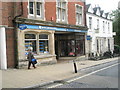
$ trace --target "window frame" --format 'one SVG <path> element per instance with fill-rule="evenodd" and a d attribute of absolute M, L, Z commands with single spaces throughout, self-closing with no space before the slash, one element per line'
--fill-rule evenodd
<path fill-rule="evenodd" d="M 31 19 L 35 18 L 44 19 L 42 20 L 46 19 L 44 17 L 45 10 L 44 12 L 44 0 L 33 0 L 35 1 L 31 0 L 28 0 L 28 18 L 33 18 Z M 29 6 L 30 2 L 33 2 L 33 10 L 34 10 L 33 14 L 30 14 L 30 4 Z M 37 9 L 38 11 L 37 7 L 37 3 L 41 3 L 41 6 L 39 10 L 40 14 L 39 16 L 37 13 Z"/>
<path fill-rule="evenodd" d="M 34 47 L 36 47 L 36 51 L 34 52 L 37 52 L 32 54 L 37 54 L 37 55 L 41 54 L 45 54 L 46 53 L 41 53 L 40 50 L 40 46 L 39 48 L 40 44 L 39 42 L 41 41 L 39 40 L 46 41 L 48 42 L 47 44 L 48 48 L 47 53 L 49 53 L 49 38 L 49 34 L 47 33 L 39 33 L 29 32 L 25 32 L 24 35 L 24 46 L 26 50 L 26 48 L 25 44 L 26 46 L 25 42 L 28 41 L 35 41 L 36 42 L 36 46 Z M 34 34 L 35 35 L 35 39 L 25 39 L 25 35 L 27 34 Z M 48 39 L 39 39 L 39 35 L 42 35 L 40 34 L 44 34 L 48 36 Z M 25 54 L 27 52 L 25 49 Z"/>
<path fill-rule="evenodd" d="M 92 29 L 92 17 L 89 17 L 89 29 Z"/>
<path fill-rule="evenodd" d="M 48 41 L 48 45 L 46 46 L 48 46 L 48 50 L 47 53 L 49 53 L 49 35 L 44 33 L 39 33 L 39 36 L 43 34 L 47 35 L 48 37 L 48 39 L 42 39 L 38 38 L 39 46 L 40 46 L 40 41 Z M 40 54 L 44 54 L 46 52 L 41 53 L 40 51 L 40 47 L 39 48 L 39 52 Z"/>
<path fill-rule="evenodd" d="M 29 0 L 28 5 L 28 13 L 30 16 L 34 16 L 35 12 L 34 8 L 35 6 L 34 1 L 30 0 Z M 30 13 L 30 2 L 33 2 L 33 14 Z"/>
<path fill-rule="evenodd" d="M 25 47 L 26 43 L 25 42 L 28 41 L 36 41 L 36 52 L 35 50 L 36 53 L 33 54 L 37 54 L 37 35 L 38 34 L 34 33 L 30 32 L 32 33 L 25 33 L 24 36 L 24 43 L 25 49 L 26 49 L 26 45 Z M 35 39 L 25 39 L 25 35 L 27 34 L 34 34 L 35 35 Z M 26 52 L 28 51 L 25 50 L 25 51 Z M 29 48 L 28 47 L 28 49 L 29 49 Z"/>
<path fill-rule="evenodd" d="M 67 2 L 68 4 L 67 0 L 56 0 L 56 17 L 57 15 L 56 20 L 58 22 L 68 23 L 68 18 L 67 20 L 68 16 L 67 13 L 68 11 Z M 63 6 L 63 3 L 65 3 L 65 6 Z M 64 13 L 63 15 L 63 11 L 64 9 Z M 64 19 L 63 20 L 63 18 L 64 18 Z"/>
<path fill-rule="evenodd" d="M 76 20 L 76 25 L 78 25 L 82 26 L 83 24 L 83 6 L 79 5 L 80 4 L 75 4 L 75 8 Z M 81 12 L 79 12 L 77 11 L 77 7 L 80 7 L 81 8 Z M 80 19 L 77 18 L 77 13 L 80 17 Z"/>

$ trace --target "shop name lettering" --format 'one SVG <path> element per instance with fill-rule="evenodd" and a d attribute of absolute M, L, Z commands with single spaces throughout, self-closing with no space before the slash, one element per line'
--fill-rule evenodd
<path fill-rule="evenodd" d="M 49 30 L 53 30 L 66 31 L 77 31 L 79 30 L 70 29 L 62 28 L 50 27 L 39 26 L 39 29 L 42 29 L 47 30 L 45 29 Z"/>
<path fill-rule="evenodd" d="M 58 28 L 52 27 L 47 27 L 39 26 L 39 29 L 45 29 L 52 30 L 56 30 Z"/>
<path fill-rule="evenodd" d="M 74 29 L 63 28 L 55 27 L 44 26 L 30 25 L 20 24 L 19 27 L 20 30 L 23 30 L 27 28 L 30 29 L 39 29 L 43 30 L 41 29 L 45 30 L 49 30 L 62 31 L 75 32 L 86 32 L 88 31 Z"/>

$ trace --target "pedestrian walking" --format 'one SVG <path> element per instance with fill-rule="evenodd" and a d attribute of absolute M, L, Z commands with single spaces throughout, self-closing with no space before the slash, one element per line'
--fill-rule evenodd
<path fill-rule="evenodd" d="M 31 60 L 34 59 L 34 56 L 31 50 L 32 49 L 28 49 L 28 54 L 27 58 L 29 62 L 28 63 L 28 69 L 30 69 L 31 63 L 35 69 L 36 68 L 35 65 L 35 63 Z"/>

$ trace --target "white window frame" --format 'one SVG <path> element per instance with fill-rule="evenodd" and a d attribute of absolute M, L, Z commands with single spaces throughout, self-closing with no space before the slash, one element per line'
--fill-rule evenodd
<path fill-rule="evenodd" d="M 67 2 L 68 4 L 67 0 L 56 0 L 56 17 L 57 15 L 56 19 L 58 19 L 55 21 L 60 22 L 67 22 L 68 24 L 67 19 L 67 11 L 68 13 Z M 65 6 L 64 8 L 62 3 L 61 5 L 61 3 L 65 2 Z M 63 14 L 62 10 L 63 11 L 64 9 L 65 11 L 64 15 Z M 58 3 L 58 1 L 60 3 L 60 7 Z M 58 12 L 58 8 L 59 10 L 61 12 Z M 59 17 L 58 18 L 58 16 L 59 16 Z M 64 17 L 64 20 L 63 18 Z"/>
<path fill-rule="evenodd" d="M 83 23 L 83 12 L 83 6 L 79 5 L 80 4 L 75 4 L 75 8 L 76 18 L 76 25 L 81 25 L 82 27 Z M 77 10 L 77 6 L 81 8 L 82 8 L 81 10 L 82 10 L 81 12 L 78 12 Z M 77 19 L 77 13 L 81 16 L 80 20 Z"/>
<path fill-rule="evenodd" d="M 28 0 L 28 17 L 31 18 L 31 17 L 34 18 L 39 18 L 44 20 L 45 19 L 44 16 L 45 11 L 44 10 L 44 0 L 32 0 Z M 37 15 L 37 2 L 41 3 L 42 4 L 40 10 L 40 15 Z M 29 5 L 30 1 L 34 2 L 33 3 L 33 14 L 30 14 L 30 9 Z"/>
<path fill-rule="evenodd" d="M 35 5 L 33 0 L 28 0 L 28 13 L 30 16 L 34 16 L 35 13 L 34 6 L 35 8 L 34 4 Z M 33 14 L 30 14 L 30 9 L 29 5 L 30 7 L 30 2 L 33 2 L 33 10 Z"/>
<path fill-rule="evenodd" d="M 105 21 L 103 21 L 103 33 L 105 33 Z"/>
<path fill-rule="evenodd" d="M 92 17 L 89 17 L 89 29 L 92 29 Z"/>
<path fill-rule="evenodd" d="M 108 25 L 108 33 L 110 33 L 110 24 L 109 21 L 107 27 Z"/>
<path fill-rule="evenodd" d="M 99 19 L 97 19 L 97 29 L 99 29 L 99 23 L 100 23 Z"/>

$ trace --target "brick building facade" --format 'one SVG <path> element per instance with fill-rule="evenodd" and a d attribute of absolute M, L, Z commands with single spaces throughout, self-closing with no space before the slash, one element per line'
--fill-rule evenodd
<path fill-rule="evenodd" d="M 2 60 L 2 54 L 1 54 L 0 58 L 1 64 L 1 69 L 4 69 L 4 67 L 20 67 L 26 65 L 27 65 L 26 54 L 27 56 L 27 48 L 31 48 L 35 56 L 38 60 L 38 65 L 41 64 L 50 64 L 57 63 L 57 59 L 58 61 L 60 57 L 74 57 L 82 55 L 85 55 L 86 34 L 87 30 L 86 24 L 85 3 L 85 2 L 78 0 L 74 0 L 74 2 L 69 2 L 69 0 L 65 0 L 61 1 L 56 0 L 53 2 L 49 2 L 46 0 L 46 2 L 41 0 L 40 2 L 32 1 L 29 0 L 28 2 L 0 2 L 1 6 L 0 9 L 0 13 L 2 17 L 0 20 L 3 22 L 0 25 L 0 30 L 1 32 L 3 27 L 4 28 L 6 41 L 3 43 L 6 43 L 6 53 L 5 51 L 3 52 L 7 54 L 6 55 L 5 60 Z M 3 46 L 5 49 L 5 46 L 1 45 L 0 53 L 3 53 L 2 48 Z M 4 42 L 0 38 L 0 43 Z M 3 33 L 2 31 L 1 34 Z"/>

